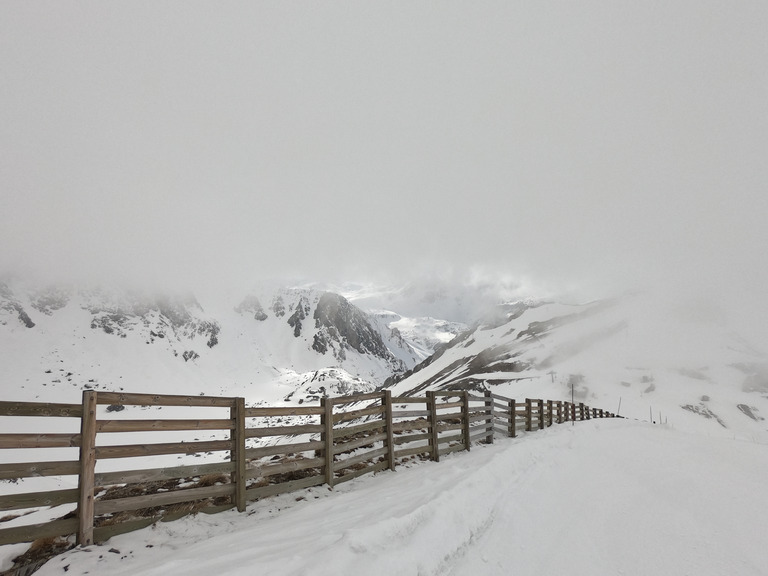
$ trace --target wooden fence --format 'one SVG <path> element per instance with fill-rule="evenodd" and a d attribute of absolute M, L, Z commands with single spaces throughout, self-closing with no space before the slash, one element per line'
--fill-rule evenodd
<path fill-rule="evenodd" d="M 114 535 L 145 527 L 159 520 L 168 521 L 196 511 L 216 512 L 234 507 L 243 512 L 248 501 L 323 484 L 331 487 L 368 473 L 394 468 L 398 462 L 418 457 L 439 461 L 441 456 L 460 450 L 470 450 L 473 442 L 493 442 L 495 435 L 514 437 L 521 431 L 532 431 L 572 420 L 615 417 L 604 410 L 567 402 L 536 399 L 515 400 L 487 392 L 483 396 L 465 391 L 428 392 L 424 397 L 392 397 L 390 391 L 335 398 L 323 398 L 319 406 L 275 407 L 246 407 L 243 398 L 133 394 L 85 391 L 81 404 L 0 402 L 0 417 L 39 417 L 43 424 L 62 418 L 79 420 L 79 433 L 0 433 L 0 449 L 78 448 L 78 459 L 0 464 L 0 480 L 50 476 L 77 477 L 77 488 L 19 494 L 0 495 L 0 512 L 4 512 L 72 504 L 74 510 L 62 518 L 36 524 L 0 529 L 0 545 L 75 534 L 80 545 L 104 541 Z M 127 407 L 186 407 L 218 416 L 200 419 L 121 419 L 112 413 Z M 172 455 L 205 456 L 206 462 L 135 469 L 130 467 L 130 459 Z M 199 435 L 211 433 L 212 440 L 189 439 L 155 442 L 166 433 Z M 122 436 L 151 431 L 153 443 L 121 443 Z M 118 471 L 97 471 L 97 464 L 109 464 Z"/>

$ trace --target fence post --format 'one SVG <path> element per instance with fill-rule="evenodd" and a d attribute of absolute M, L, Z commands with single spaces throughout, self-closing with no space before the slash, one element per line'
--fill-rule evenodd
<path fill-rule="evenodd" d="M 576 405 L 575 403 L 571 403 L 571 420 L 574 421 L 576 420 Z"/>
<path fill-rule="evenodd" d="M 230 434 L 230 438 L 232 445 L 230 452 L 230 460 L 235 463 L 235 468 L 231 476 L 231 480 L 235 486 L 235 492 L 232 496 L 231 503 L 237 507 L 238 512 L 243 512 L 246 508 L 246 488 L 245 435 L 245 398 L 239 397 L 234 399 L 234 403 L 230 408 L 230 417 L 234 422 L 234 427 Z"/>
<path fill-rule="evenodd" d="M 552 426 L 553 422 L 553 403 L 552 399 L 547 401 L 548 421 L 548 426 Z"/>
<path fill-rule="evenodd" d="M 579 420 L 582 421 L 585 419 L 584 403 L 579 403 Z"/>
<path fill-rule="evenodd" d="M 464 438 L 465 449 L 469 452 L 471 448 L 470 433 L 469 395 L 469 392 L 465 390 L 462 395 L 462 431 Z"/>
<path fill-rule="evenodd" d="M 530 398 L 526 398 L 525 403 L 525 410 L 526 426 L 525 431 L 532 431 L 532 402 Z"/>
<path fill-rule="evenodd" d="M 592 411 L 589 406 L 584 405 L 586 406 L 584 407 L 585 413 L 585 418 L 586 420 L 590 420 Z"/>
<path fill-rule="evenodd" d="M 394 445 L 393 430 L 393 412 L 391 390 L 385 390 L 382 399 L 385 409 L 384 417 L 386 421 L 386 425 L 385 429 L 387 434 L 386 445 L 388 449 L 388 453 L 387 457 L 389 461 L 389 467 L 393 472 L 395 469 Z"/>
<path fill-rule="evenodd" d="M 95 444 L 96 436 L 96 424 L 97 392 L 92 390 L 83 391 L 82 406 L 80 462 L 78 513 L 79 524 L 77 539 L 77 543 L 82 546 L 88 546 L 93 544 L 94 517 L 94 495 L 96 452 Z"/>
<path fill-rule="evenodd" d="M 545 425 L 544 412 L 544 403 L 543 399 L 538 399 L 537 403 L 538 405 L 538 429 L 544 429 Z"/>
<path fill-rule="evenodd" d="M 516 437 L 516 399 L 508 399 L 509 412 L 508 433 L 510 437 Z"/>
<path fill-rule="evenodd" d="M 333 422 L 333 399 L 325 395 L 321 400 L 321 405 L 324 411 L 321 417 L 321 423 L 324 428 L 323 435 L 325 463 L 325 482 L 331 488 L 333 488 L 334 478 L 334 469 L 333 471 L 334 455 Z"/>
<path fill-rule="evenodd" d="M 434 391 L 428 391 L 427 394 L 428 401 L 430 442 L 432 446 L 432 460 L 439 463 L 438 427 L 437 414 L 437 405 L 436 396 Z"/>
<path fill-rule="evenodd" d="M 484 390 L 485 404 L 485 411 L 487 416 L 486 421 L 486 442 L 490 444 L 494 443 L 494 399 L 492 398 L 490 390 Z"/>
<path fill-rule="evenodd" d="M 557 401 L 557 423 L 560 424 L 563 422 L 562 405 L 562 401 Z"/>

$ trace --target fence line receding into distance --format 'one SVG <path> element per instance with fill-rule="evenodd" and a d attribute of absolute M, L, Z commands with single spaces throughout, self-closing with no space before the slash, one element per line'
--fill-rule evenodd
<path fill-rule="evenodd" d="M 64 419 L 79 425 L 79 432 L 0 433 L 0 450 L 20 450 L 33 458 L 36 449 L 68 449 L 69 459 L 0 464 L 0 480 L 40 477 L 77 477 L 77 488 L 0 495 L 0 523 L 40 508 L 69 505 L 72 510 L 60 519 L 0 529 L 0 545 L 75 534 L 82 545 L 105 541 L 110 537 L 199 511 L 211 513 L 233 508 L 243 512 L 248 501 L 324 484 L 331 487 L 368 473 L 395 468 L 396 464 L 417 457 L 439 461 L 445 454 L 470 449 L 473 442 L 493 442 L 495 436 L 514 437 L 521 431 L 541 430 L 556 423 L 616 416 L 603 410 L 569 402 L 537 399 L 518 401 L 486 391 L 483 395 L 465 391 L 427 392 L 425 396 L 393 397 L 390 391 L 322 399 L 320 404 L 285 407 L 245 407 L 244 398 L 114 393 L 84 390 L 81 405 L 28 402 L 0 402 L 1 417 L 33 417 L 43 425 Z M 156 418 L 156 409 L 163 407 L 188 408 L 194 419 Z M 125 419 L 120 412 L 128 405 L 150 413 L 150 418 Z M 170 457 L 198 456 L 207 462 L 174 465 Z M 136 457 L 142 462 L 163 456 L 161 464 L 136 470 Z M 151 443 L 131 441 L 140 433 L 151 433 Z M 156 442 L 165 435 L 173 441 Z"/>

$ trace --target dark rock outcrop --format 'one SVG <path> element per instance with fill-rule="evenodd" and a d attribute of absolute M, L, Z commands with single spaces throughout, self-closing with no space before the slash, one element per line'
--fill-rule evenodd
<path fill-rule="evenodd" d="M 258 298 L 253 295 L 248 295 L 243 300 L 235 309 L 236 312 L 242 314 L 253 314 L 253 319 L 260 321 L 265 321 L 268 317 L 263 308 Z"/>
<path fill-rule="evenodd" d="M 326 292 L 320 297 L 314 314 L 315 324 L 320 333 L 325 332 L 321 338 L 327 341 L 329 338 L 343 342 L 351 348 L 362 354 L 371 354 L 383 358 L 388 358 L 393 355 L 384 344 L 379 333 L 373 329 L 364 313 L 337 294 Z"/>

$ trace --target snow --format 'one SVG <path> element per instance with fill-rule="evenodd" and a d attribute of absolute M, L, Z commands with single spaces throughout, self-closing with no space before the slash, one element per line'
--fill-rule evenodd
<path fill-rule="evenodd" d="M 566 571 L 570 574 L 674 574 L 679 575 L 764 574 L 768 561 L 760 511 L 768 508 L 768 494 L 763 487 L 768 468 L 766 445 L 685 433 L 669 427 L 617 419 L 564 424 L 513 439 L 499 437 L 494 445 L 472 447 L 472 451 L 364 477 L 329 490 L 324 486 L 252 503 L 243 515 L 232 511 L 211 516 L 199 515 L 113 538 L 104 546 L 73 550 L 48 562 L 38 574 L 86 574 L 201 575 L 218 574 L 335 575 L 542 574 Z"/>
<path fill-rule="evenodd" d="M 616 412 L 621 404 L 621 415 L 648 420 L 650 412 L 679 429 L 714 436 L 735 437 L 767 443 L 768 387 L 762 373 L 768 373 L 768 356 L 749 345 L 716 319 L 703 316 L 689 317 L 654 294 L 645 293 L 580 306 L 555 303 L 541 304 L 500 325 L 478 327 L 432 362 L 392 387 L 392 394 L 401 395 L 417 389 L 421 395 L 423 383 L 429 383 L 429 389 L 455 388 L 462 379 L 483 381 L 496 393 L 513 398 L 571 399 L 571 382 L 575 382 L 575 399 L 588 405 Z M 472 367 L 473 360 L 485 354 L 489 356 L 488 367 Z M 748 407 L 753 417 L 748 416 L 739 406 Z M 518 365 L 514 371 L 507 368 L 512 361 Z M 506 370 L 493 364 L 507 363 Z M 542 322 L 551 328 L 542 331 Z"/>
<path fill-rule="evenodd" d="M 716 319 L 689 318 L 641 296 L 603 305 L 581 306 L 540 303 L 502 325 L 483 326 L 392 390 L 398 395 L 434 376 L 433 388 L 470 375 L 494 385 L 492 391 L 515 398 L 570 399 L 570 376 L 580 375 L 576 401 L 632 416 L 632 420 L 593 421 L 562 425 L 449 456 L 439 463 L 425 462 L 357 479 L 332 490 L 320 487 L 249 504 L 247 513 L 202 514 L 111 539 L 105 546 L 74 550 L 49 562 L 40 574 L 144 574 L 251 574 L 255 569 L 274 574 L 539 574 L 564 570 L 574 574 L 763 574 L 768 561 L 762 536 L 760 511 L 767 509 L 766 494 L 768 389 L 764 377 L 752 381 L 746 366 L 768 366 L 765 356 L 734 336 Z M 14 321 L 2 327 L 7 399 L 79 403 L 81 388 L 92 381 L 95 389 L 245 396 L 249 403 L 277 405 L 311 378 L 338 376 L 339 385 L 355 379 L 328 367 L 288 330 L 283 318 L 259 322 L 228 307 L 214 314 L 221 324 L 220 344 L 189 363 L 173 356 L 168 339 L 147 345 L 139 332 L 122 339 L 90 328 L 90 314 L 75 301 L 49 316 L 37 314 L 33 331 Z M 396 328 L 412 344 L 446 336 L 460 325 L 429 316 L 414 302 L 408 316 L 395 304 L 404 300 L 402 293 L 386 299 L 369 288 L 357 301 L 377 308 L 371 313 L 381 329 Z M 484 351 L 506 346 L 526 368 L 520 372 L 469 373 L 470 361 Z M 76 476 L 60 478 L 32 478 L 0 486 L 5 493 L 76 487 Z M 2 460 L 76 459 L 76 449 L 53 449 L 26 454 L 5 450 Z M 3 523 L 6 528 L 61 516 L 71 505 L 40 511 Z M 0 418 L 2 430 L 41 432 L 39 418 Z M 76 432 L 76 419 L 45 419 L 47 431 Z M 567 319 L 531 338 L 518 338 L 533 322 Z M 0 571 L 27 545 L 0 546 Z M 359 359 L 346 365 L 359 375 L 378 371 L 376 364 Z M 193 418 L 188 409 L 162 408 L 162 418 Z M 653 426 L 633 419 L 647 419 L 650 408 L 669 426 Z M 109 418 L 135 418 L 141 409 L 131 406 Z M 124 462 L 99 461 L 98 472 L 125 466 Z M 136 458 L 131 469 L 163 464 Z M 175 464 L 195 462 L 193 456 L 172 459 Z M 701 415 L 704 408 L 717 415 L 719 420 Z M 193 433 L 206 441 L 216 433 Z M 447 306 L 445 297 L 432 303 Z"/>

